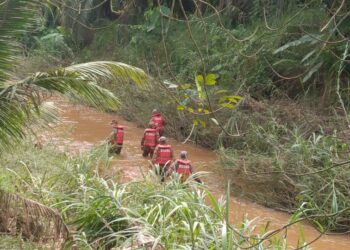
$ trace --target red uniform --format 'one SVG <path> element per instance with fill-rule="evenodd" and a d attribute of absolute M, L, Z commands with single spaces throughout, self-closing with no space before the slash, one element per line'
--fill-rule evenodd
<path fill-rule="evenodd" d="M 143 145 L 144 146 L 155 147 L 157 145 L 158 137 L 157 131 L 156 129 L 148 128 L 144 130 Z"/>
<path fill-rule="evenodd" d="M 167 169 L 173 159 L 173 151 L 171 145 L 165 144 L 158 144 L 155 149 L 154 151 L 154 155 L 153 156 L 152 161 L 154 164 L 158 164 L 160 167 L 159 171 L 160 169 L 161 181 L 163 182 L 167 173 Z"/>
<path fill-rule="evenodd" d="M 113 127 L 116 131 L 115 130 L 115 135 L 114 144 L 118 144 L 121 145 L 123 144 L 124 132 L 124 127 L 119 125 Z"/>
<path fill-rule="evenodd" d="M 192 173 L 192 169 L 191 162 L 188 160 L 184 160 L 180 159 L 175 162 L 174 167 L 176 172 L 181 175 L 181 181 L 184 182 Z"/>
<path fill-rule="evenodd" d="M 141 145 L 143 152 L 143 156 L 146 157 L 149 155 L 152 157 L 156 146 L 158 141 L 159 135 L 156 129 L 150 128 L 146 128 L 148 129 L 145 129 L 143 137 L 141 141 Z"/>
<path fill-rule="evenodd" d="M 175 169 L 177 173 L 186 175 L 188 176 L 192 174 L 192 169 L 191 162 L 188 160 L 177 160 L 175 164 Z"/>
<path fill-rule="evenodd" d="M 111 141 L 110 142 L 112 145 L 111 152 L 113 152 L 117 154 L 120 154 L 122 148 L 124 136 L 124 127 L 119 125 L 115 125 L 117 126 L 113 126 L 113 137 Z"/>
<path fill-rule="evenodd" d="M 173 157 L 173 152 L 171 146 L 167 144 L 165 145 L 158 144 L 157 149 L 155 157 L 155 163 L 161 165 L 159 166 L 164 166 L 167 162 L 168 164 L 172 161 Z"/>
<path fill-rule="evenodd" d="M 171 161 L 173 158 L 173 153 L 170 145 L 158 145 L 157 148 L 158 148 L 157 153 L 155 160 L 155 164 L 156 163 L 160 165 L 164 165 L 163 166 L 167 163 L 171 162 Z"/>
<path fill-rule="evenodd" d="M 163 117 L 159 112 L 154 112 L 156 113 L 153 113 L 151 118 L 150 123 L 154 123 L 158 132 L 159 132 L 159 135 L 162 136 L 164 132 L 164 127 L 166 123 L 164 118 Z"/>

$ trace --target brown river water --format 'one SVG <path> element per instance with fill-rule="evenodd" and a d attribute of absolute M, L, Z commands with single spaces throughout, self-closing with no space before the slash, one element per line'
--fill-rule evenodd
<path fill-rule="evenodd" d="M 120 156 L 115 157 L 112 161 L 111 166 L 112 173 L 122 172 L 124 181 L 138 180 L 142 178 L 141 169 L 145 172 L 147 172 L 148 161 L 142 157 L 140 147 L 140 142 L 144 129 L 137 127 L 134 123 L 128 122 L 117 116 L 111 114 L 99 112 L 92 109 L 80 106 L 76 106 L 60 101 L 55 101 L 57 106 L 61 109 L 62 126 L 66 129 L 70 129 L 66 143 L 66 148 L 72 152 L 77 152 L 86 150 L 97 144 L 101 143 L 111 132 L 111 127 L 109 124 L 112 119 L 117 119 L 121 124 L 125 126 L 124 145 Z M 228 177 L 223 168 L 219 166 L 214 152 L 198 146 L 189 144 L 183 144 L 174 140 L 170 139 L 169 142 L 174 147 L 175 155 L 178 156 L 180 151 L 184 150 L 188 151 L 188 155 L 194 166 L 195 171 L 204 171 L 209 172 L 203 179 L 204 182 L 213 193 L 218 197 L 225 194 Z M 250 219 L 256 218 L 256 224 L 258 228 L 262 228 L 266 222 L 270 221 L 270 229 L 275 229 L 287 224 L 289 216 L 288 214 L 264 207 L 237 197 L 231 196 L 231 210 L 230 215 L 233 223 L 239 224 L 245 215 Z M 328 250 L 332 249 L 337 250 L 341 250 L 350 249 L 350 235 L 325 235 L 311 245 L 312 249 Z M 293 226 L 287 230 L 287 238 L 288 246 L 292 249 L 296 248 L 297 242 L 299 238 L 299 231 L 297 226 Z M 305 236 L 307 242 L 311 241 L 319 236 L 319 232 L 306 223 L 302 223 Z"/>

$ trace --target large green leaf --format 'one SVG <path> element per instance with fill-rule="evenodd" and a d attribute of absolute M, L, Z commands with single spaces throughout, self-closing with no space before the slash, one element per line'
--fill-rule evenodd
<path fill-rule="evenodd" d="M 127 83 L 131 81 L 139 85 L 148 83 L 148 78 L 143 70 L 122 63 L 102 61 L 104 62 L 93 62 L 75 65 L 47 72 L 39 72 L 35 73 L 23 80 L 18 82 L 7 82 L 0 90 L 0 103 L 1 111 L 0 116 L 1 120 L 0 125 L 0 146 L 6 147 L 13 144 L 25 136 L 25 130 L 34 118 L 39 119 L 44 114 L 41 110 L 42 98 L 42 93 L 49 91 L 53 91 L 73 98 L 81 102 L 101 109 L 116 110 L 119 105 L 119 101 L 110 91 L 99 86 L 96 81 L 110 80 L 115 84 Z M 49 116 L 47 111 L 45 117 Z"/>
<path fill-rule="evenodd" d="M 35 2 L 30 0 L 26 1 L 22 0 L 6 0 L 0 2 L 0 87 L 4 81 L 10 78 L 11 70 L 13 66 L 14 58 L 15 53 L 17 48 L 14 39 L 23 33 L 23 31 L 28 24 L 29 19 L 33 14 L 31 5 Z"/>
<path fill-rule="evenodd" d="M 313 35 L 313 38 L 312 36 L 308 35 L 305 35 L 298 39 L 287 43 L 282 46 L 274 51 L 273 54 L 276 54 L 284 51 L 289 48 L 298 46 L 305 43 L 314 43 L 319 41 L 316 38 L 321 38 L 320 37 L 319 35 Z"/>

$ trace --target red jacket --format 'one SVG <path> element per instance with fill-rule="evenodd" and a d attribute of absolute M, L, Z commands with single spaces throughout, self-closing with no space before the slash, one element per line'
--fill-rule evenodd
<path fill-rule="evenodd" d="M 156 129 L 148 128 L 144 130 L 144 135 L 141 142 L 141 146 L 155 147 L 158 143 L 158 137 L 159 137 L 158 133 Z"/>
<path fill-rule="evenodd" d="M 154 163 L 158 164 L 163 165 L 172 161 L 173 157 L 173 153 L 171 145 L 165 144 L 167 145 L 164 145 L 158 144 L 155 150 L 154 157 Z"/>
<path fill-rule="evenodd" d="M 158 112 L 157 112 L 153 114 L 152 115 L 150 122 L 150 123 L 154 123 L 156 127 L 157 130 L 163 128 L 165 126 L 166 122 L 163 116 Z"/>
<path fill-rule="evenodd" d="M 188 160 L 184 160 L 180 159 L 175 162 L 175 170 L 178 174 L 182 174 L 188 177 L 189 176 L 192 174 L 192 169 L 191 162 Z"/>
<path fill-rule="evenodd" d="M 113 129 L 115 129 L 114 134 L 115 138 L 114 136 L 113 144 L 119 144 L 119 145 L 123 144 L 124 132 L 124 127 L 120 125 L 116 125 L 118 126 L 113 126 Z"/>

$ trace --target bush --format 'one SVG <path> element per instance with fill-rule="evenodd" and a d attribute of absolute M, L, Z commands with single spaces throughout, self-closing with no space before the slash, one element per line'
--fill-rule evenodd
<path fill-rule="evenodd" d="M 250 114 L 248 119 L 243 112 L 238 112 L 236 115 L 244 125 L 240 129 L 244 135 L 239 142 L 231 144 L 226 148 L 221 148 L 218 152 L 223 165 L 233 170 L 233 178 L 238 187 L 250 197 L 261 202 L 266 205 L 285 210 L 294 211 L 300 209 L 313 220 L 316 225 L 320 224 L 325 228 L 336 231 L 344 231 L 349 230 L 349 223 L 348 219 L 349 213 L 347 209 L 350 205 L 347 191 L 349 187 L 347 180 L 350 169 L 347 164 L 336 165 L 342 162 L 346 163 L 349 159 L 347 151 L 348 146 L 336 132 L 330 133 L 325 132 L 335 128 L 333 123 L 329 124 L 325 122 L 321 124 L 315 119 L 319 131 L 310 133 L 310 128 L 314 128 L 313 124 L 298 129 L 293 126 L 288 129 L 288 120 L 280 120 L 276 111 L 273 116 L 266 115 L 265 120 L 259 115 Z M 311 120 L 309 111 L 305 114 L 307 120 Z M 301 124 L 294 116 L 294 123 Z M 342 126 L 343 120 L 340 120 L 338 126 Z"/>

